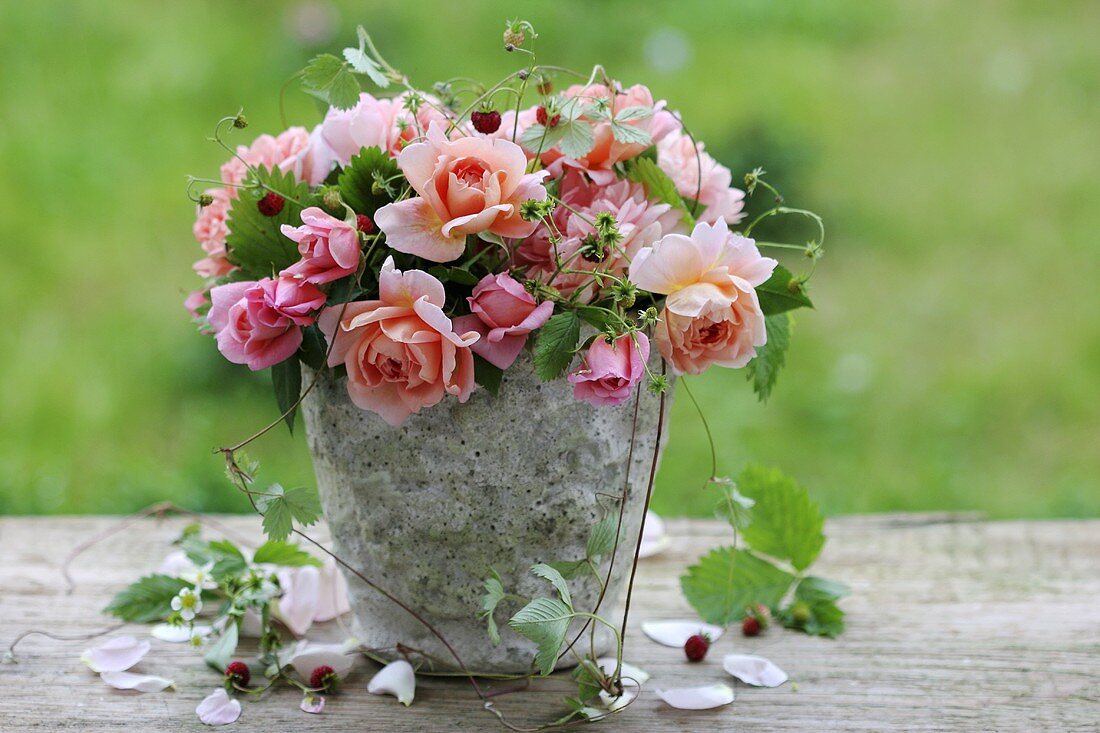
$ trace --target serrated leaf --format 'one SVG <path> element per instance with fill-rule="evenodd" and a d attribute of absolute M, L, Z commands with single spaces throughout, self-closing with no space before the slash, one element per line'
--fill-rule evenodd
<path fill-rule="evenodd" d="M 753 389 L 761 402 L 766 402 L 775 384 L 779 372 L 785 364 L 786 353 L 790 343 L 790 330 L 791 320 L 788 312 L 765 316 L 767 343 L 757 350 L 756 356 L 748 363 L 746 373 L 748 380 L 752 383 Z"/>
<path fill-rule="evenodd" d="M 246 570 L 247 562 L 244 556 L 237 546 L 228 540 L 217 540 L 207 543 L 206 549 L 209 560 L 215 562 L 210 575 L 216 580 L 238 575 Z"/>
<path fill-rule="evenodd" d="M 224 674 L 226 668 L 233 658 L 238 644 L 239 630 L 235 620 L 231 620 L 226 626 L 219 638 L 208 650 L 204 657 L 206 664 L 218 672 Z"/>
<path fill-rule="evenodd" d="M 834 638 L 844 631 L 844 611 L 835 602 L 849 592 L 847 586 L 837 582 L 811 576 L 802 580 L 796 589 L 794 596 L 794 603 L 804 603 L 809 611 L 809 617 L 804 621 L 795 619 L 792 612 L 793 604 L 781 613 L 780 618 L 784 626 L 803 631 L 809 634 Z"/>
<path fill-rule="evenodd" d="M 621 109 L 613 118 L 620 122 L 624 122 L 645 119 L 653 115 L 653 108 L 641 105 L 634 105 Z"/>
<path fill-rule="evenodd" d="M 343 201 L 358 214 L 364 214 L 373 218 L 377 209 L 393 201 L 395 197 L 392 188 L 388 182 L 401 174 L 396 162 L 387 152 L 376 146 L 361 149 L 341 171 L 337 183 Z M 385 189 L 388 184 L 392 190 Z"/>
<path fill-rule="evenodd" d="M 481 598 L 481 611 L 478 615 L 487 621 L 488 633 L 492 642 L 496 644 L 500 644 L 500 634 L 494 616 L 497 607 L 504 598 L 505 592 L 499 574 L 494 570 L 490 568 L 490 577 L 485 580 L 483 585 L 485 592 Z"/>
<path fill-rule="evenodd" d="M 358 81 L 354 76 L 352 68 L 347 61 L 330 54 L 320 54 L 312 59 L 303 70 L 302 79 L 304 85 L 332 106 L 342 109 L 352 108 L 358 101 L 361 89 Z"/>
<path fill-rule="evenodd" d="M 601 683 L 606 676 L 595 662 L 590 657 L 585 657 L 582 661 L 573 671 L 572 676 L 578 687 L 576 702 L 583 703 L 597 696 L 603 688 Z"/>
<path fill-rule="evenodd" d="M 586 554 L 588 559 L 609 555 L 615 546 L 619 524 L 619 516 L 615 514 L 610 514 L 595 525 L 590 532 L 586 548 Z"/>
<path fill-rule="evenodd" d="M 504 371 L 478 355 L 474 354 L 474 378 L 476 383 L 484 388 L 495 397 L 498 395 L 502 380 Z"/>
<path fill-rule="evenodd" d="M 742 536 L 752 549 L 778 559 L 788 560 L 796 570 L 804 570 L 818 557 L 825 540 L 823 533 L 824 519 L 818 506 L 810 498 L 806 490 L 780 471 L 756 466 L 748 466 L 738 478 L 737 484 L 741 493 L 754 500 L 753 521 L 742 530 Z"/>
<path fill-rule="evenodd" d="M 301 364 L 296 355 L 291 357 L 271 367 L 272 382 L 279 411 L 287 425 L 291 435 L 293 432 L 298 402 L 301 392 Z"/>
<path fill-rule="evenodd" d="M 270 564 L 289 567 L 314 566 L 321 566 L 321 561 L 295 544 L 287 542 L 271 540 L 260 546 L 254 553 L 253 562 Z"/>
<path fill-rule="evenodd" d="M 703 620 L 716 625 L 728 625 L 743 619 L 746 608 L 757 602 L 772 607 L 778 605 L 789 589 L 796 577 L 749 552 L 728 547 L 719 547 L 704 556 L 681 577 L 681 586 L 685 597 Z"/>
<path fill-rule="evenodd" d="M 590 563 L 586 558 L 582 560 L 568 561 L 557 561 L 546 563 L 551 567 L 558 571 L 566 580 L 572 580 L 587 574 L 592 574 L 592 567 Z"/>
<path fill-rule="evenodd" d="M 534 642 L 538 649 L 535 658 L 535 664 L 543 676 L 549 675 L 553 670 L 561 651 L 569 625 L 575 614 L 563 602 L 554 598 L 543 597 L 534 599 L 509 620 L 509 626 L 517 633 Z"/>
<path fill-rule="evenodd" d="M 300 258 L 296 243 L 283 235 L 279 228 L 284 224 L 299 226 L 302 208 L 297 202 L 311 203 L 308 183 L 296 181 L 292 173 L 283 173 L 277 168 L 272 171 L 262 168 L 257 168 L 259 181 L 283 195 L 285 200 L 282 210 L 273 217 L 264 216 L 258 209 L 257 200 L 250 190 L 242 190 L 231 203 L 227 221 L 229 232 L 226 240 L 228 260 L 242 269 L 240 276 L 253 281 L 268 277 L 288 267 Z"/>
<path fill-rule="evenodd" d="M 850 593 L 850 588 L 842 583 L 814 576 L 807 576 L 800 583 L 796 591 L 796 596 L 807 601 L 819 599 L 837 600 L 846 596 Z"/>
<path fill-rule="evenodd" d="M 652 136 L 645 130 L 639 127 L 621 122 L 617 118 L 611 122 L 610 127 L 613 137 L 618 141 L 625 144 L 639 144 L 648 145 L 652 143 Z"/>
<path fill-rule="evenodd" d="M 544 152 L 558 146 L 566 132 L 565 126 L 560 123 L 552 128 L 547 128 L 543 125 L 536 123 L 527 128 L 520 136 L 519 141 L 522 147 L 533 153 Z"/>
<path fill-rule="evenodd" d="M 344 57 L 356 72 L 367 75 L 375 84 L 382 88 L 387 88 L 391 81 L 383 72 L 380 65 L 366 53 L 368 36 L 363 26 L 357 26 L 357 35 L 359 42 L 358 48 L 344 48 L 343 53 Z"/>
<path fill-rule="evenodd" d="M 591 151 L 595 144 L 594 132 L 592 126 L 582 120 L 578 119 L 569 121 L 561 121 L 554 129 L 561 129 L 561 138 L 557 146 L 562 153 L 570 158 L 579 159 Z"/>
<path fill-rule="evenodd" d="M 570 591 L 565 580 L 559 571 L 547 564 L 543 563 L 535 564 L 531 569 L 531 572 L 538 577 L 545 579 L 553 585 L 558 592 L 561 601 L 572 611 L 573 607 Z"/>
<path fill-rule="evenodd" d="M 189 583 L 178 578 L 160 574 L 153 574 L 141 578 L 116 595 L 103 612 L 125 621 L 141 623 L 150 623 L 164 619 L 172 612 L 171 601 L 184 587 L 190 587 Z"/>
<path fill-rule="evenodd" d="M 735 530 L 739 530 L 749 525 L 752 519 L 752 508 L 755 503 L 752 499 L 741 494 L 738 490 L 735 482 L 728 478 L 723 477 L 712 481 L 718 488 L 721 495 L 715 507 L 715 514 L 718 518 L 725 519 Z"/>
<path fill-rule="evenodd" d="M 534 360 L 537 374 L 544 381 L 549 381 L 560 376 L 567 370 L 573 359 L 574 353 L 580 338 L 580 319 L 575 311 L 566 310 L 553 315 L 543 327 L 538 330 L 534 352 Z"/>
<path fill-rule="evenodd" d="M 257 508 L 263 516 L 263 530 L 270 540 L 284 541 L 291 533 L 295 521 L 304 526 L 309 526 L 316 522 L 320 514 L 320 504 L 315 494 L 301 487 L 288 490 L 284 490 L 282 486 L 274 484 L 264 492 L 255 496 Z"/>
<path fill-rule="evenodd" d="M 781 265 L 778 265 L 769 279 L 755 289 L 757 294 L 761 309 L 765 316 L 774 315 L 802 307 L 813 307 L 812 303 L 800 286 L 792 289 L 792 282 L 794 278 L 791 272 Z"/>
<path fill-rule="evenodd" d="M 642 184 L 646 190 L 647 198 L 670 205 L 674 208 L 682 211 L 684 220 L 689 226 L 694 225 L 694 219 L 689 212 L 673 181 L 657 164 L 652 158 L 640 156 L 631 160 L 627 165 L 626 174 L 628 179 Z"/>

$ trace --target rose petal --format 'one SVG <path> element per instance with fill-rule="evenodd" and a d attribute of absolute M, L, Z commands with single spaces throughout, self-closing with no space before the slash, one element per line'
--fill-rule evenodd
<path fill-rule="evenodd" d="M 665 532 L 665 526 L 663 520 L 657 515 L 651 511 L 647 511 L 639 554 L 640 558 L 650 557 L 668 548 L 671 543 Z"/>
<path fill-rule="evenodd" d="M 769 660 L 759 656 L 736 654 L 729 654 L 723 658 L 723 667 L 727 673 L 747 684 L 765 687 L 775 687 L 783 684 L 789 679 L 787 673 Z"/>
<path fill-rule="evenodd" d="M 342 679 L 346 677 L 353 667 L 355 662 L 355 657 L 348 655 L 350 642 L 329 644 L 302 642 L 296 649 L 294 653 L 287 661 L 295 670 L 302 679 L 308 680 L 315 668 L 322 666 L 329 666 Z M 357 640 L 350 648 L 354 649 L 358 644 Z"/>
<path fill-rule="evenodd" d="M 615 697 L 605 691 L 601 690 L 599 694 L 602 703 L 607 710 L 611 712 L 617 711 L 625 707 L 634 701 L 640 693 L 640 689 L 636 686 L 629 686 L 624 683 L 624 687 L 621 695 Z"/>
<path fill-rule="evenodd" d="M 276 617 L 285 624 L 290 631 L 297 636 L 303 636 L 312 624 L 317 607 L 320 588 L 320 571 L 316 567 L 305 566 L 301 567 L 279 569 L 278 574 L 279 582 L 283 592 L 276 605 Z"/>
<path fill-rule="evenodd" d="M 412 667 L 406 660 L 398 660 L 388 664 L 373 677 L 368 685 L 368 692 L 375 695 L 390 694 L 395 696 L 403 705 L 408 706 L 413 702 L 415 691 L 415 675 Z"/>
<path fill-rule="evenodd" d="M 212 627 L 205 625 L 195 625 L 191 630 L 187 626 L 168 624 L 156 624 L 150 632 L 153 637 L 159 640 L 170 643 L 178 643 L 189 642 L 193 636 L 206 637 L 212 632 Z"/>
<path fill-rule="evenodd" d="M 734 702 L 734 692 L 732 688 L 724 684 L 715 684 L 706 686 L 683 688 L 677 688 L 666 690 L 656 689 L 656 693 L 665 703 L 674 708 L 686 710 L 704 710 L 722 706 Z"/>
<path fill-rule="evenodd" d="M 642 630 L 650 639 L 660 644 L 681 649 L 690 637 L 697 634 L 704 634 L 710 637 L 712 642 L 720 638 L 724 630 L 722 627 L 691 620 L 665 620 L 661 621 L 647 621 L 642 623 Z"/>
<path fill-rule="evenodd" d="M 318 600 L 313 619 L 317 623 L 331 620 L 350 612 L 350 605 L 347 594 L 347 582 L 343 574 L 339 571 L 333 558 L 327 556 L 320 570 L 320 583 L 318 593 Z"/>
<path fill-rule="evenodd" d="M 138 640 L 132 636 L 127 635 L 111 639 L 98 646 L 85 650 L 81 656 L 81 660 L 93 671 L 98 673 L 107 672 L 120 672 L 128 669 L 136 664 L 147 654 L 151 647 L 149 640 Z"/>
<path fill-rule="evenodd" d="M 100 674 L 101 679 L 113 688 L 123 690 L 134 690 L 140 692 L 157 692 L 174 686 L 174 682 L 161 677 L 123 671 L 107 671 Z"/>
<path fill-rule="evenodd" d="M 306 713 L 315 714 L 320 714 L 325 707 L 326 697 L 318 695 L 306 694 L 303 698 L 299 708 Z"/>
<path fill-rule="evenodd" d="M 645 684 L 650 678 L 650 673 L 624 661 L 621 666 L 621 672 L 622 682 L 624 686 L 635 686 Z M 616 667 L 616 658 L 604 657 L 596 660 L 597 666 L 607 675 L 613 675 Z"/>
<path fill-rule="evenodd" d="M 225 688 L 218 688 L 200 702 L 196 708 L 196 712 L 201 722 L 207 725 L 214 726 L 227 725 L 235 722 L 241 715 L 241 706 L 238 700 L 229 698 Z"/>

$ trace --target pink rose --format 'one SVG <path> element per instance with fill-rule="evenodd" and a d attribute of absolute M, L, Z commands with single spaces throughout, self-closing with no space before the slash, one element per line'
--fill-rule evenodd
<path fill-rule="evenodd" d="M 303 338 L 299 327 L 313 323 L 312 313 L 324 305 L 325 295 L 314 286 L 289 278 L 281 277 L 275 281 L 269 278 L 254 282 L 238 282 L 215 287 L 210 291 L 211 305 L 207 318 L 216 335 L 219 350 L 230 362 L 244 364 L 256 371 L 284 361 L 296 352 Z"/>
<path fill-rule="evenodd" d="M 204 194 L 212 197 L 212 203 L 204 207 L 197 207 L 196 221 L 193 226 L 193 234 L 207 256 L 194 264 L 193 268 L 201 277 L 208 278 L 221 277 L 235 269 L 227 260 L 226 240 L 229 230 L 226 222 L 230 206 L 230 194 L 224 187 L 207 189 Z"/>
<path fill-rule="evenodd" d="M 447 119 L 440 110 L 443 106 L 436 98 L 424 97 L 415 116 L 405 108 L 407 93 L 391 99 L 379 99 L 363 92 L 356 106 L 347 110 L 330 108 L 322 125 L 321 136 L 341 166 L 345 166 L 364 148 L 377 147 L 396 156 L 404 146 L 426 131 L 433 121 L 447 123 Z"/>
<path fill-rule="evenodd" d="M 604 335 L 597 337 L 588 348 L 581 366 L 568 375 L 568 380 L 574 384 L 574 397 L 596 406 L 613 406 L 622 404 L 629 398 L 634 388 L 645 377 L 645 365 L 650 353 L 649 341 L 643 332 L 620 335 L 612 345 Z"/>
<path fill-rule="evenodd" d="M 375 222 L 386 235 L 388 244 L 395 250 L 436 262 L 449 262 L 464 253 L 466 235 L 488 231 L 502 237 L 517 238 L 529 236 L 537 223 L 525 221 L 520 214 L 520 204 L 529 199 L 545 200 L 547 193 L 541 182 L 548 172 L 526 174 L 527 158 L 519 146 L 506 140 L 464 136 L 453 141 L 446 139 L 442 124 L 433 123 L 427 132 L 427 142 L 409 144 L 397 157 L 398 164 L 418 196 L 382 207 L 375 213 Z"/>
<path fill-rule="evenodd" d="M 314 185 L 321 183 L 331 167 L 331 161 L 327 167 L 322 163 L 326 151 L 321 151 L 311 158 L 312 146 L 311 134 L 303 127 L 291 127 L 276 137 L 266 134 L 260 135 L 250 146 L 238 145 L 236 156 L 221 166 L 221 177 L 233 197 L 237 196 L 236 189 L 246 180 L 248 166 L 265 168 L 271 170 L 277 168 L 284 173 L 291 172 L 297 180 Z"/>
<path fill-rule="evenodd" d="M 671 115 L 664 111 L 665 101 L 655 102 L 649 89 L 643 85 L 635 85 L 627 89 L 616 92 L 604 85 L 594 84 L 587 87 L 576 85 L 566 89 L 563 96 L 568 99 L 579 97 L 582 108 L 590 105 L 597 100 L 607 100 L 610 113 L 617 114 L 630 107 L 641 107 L 651 110 L 650 114 L 628 120 L 622 123 L 648 134 L 649 140 L 645 142 L 623 142 L 615 138 L 608 120 L 595 121 L 593 133 L 596 141 L 591 150 L 579 159 L 566 157 L 556 148 L 542 156 L 543 161 L 549 168 L 555 178 L 560 176 L 564 167 L 574 167 L 585 171 L 596 184 L 605 185 L 612 183 L 617 177 L 614 168 L 615 164 L 631 159 L 639 155 L 675 128 L 677 123 Z"/>
<path fill-rule="evenodd" d="M 353 402 L 362 409 L 377 413 L 390 425 L 399 426 L 411 414 L 440 402 L 446 394 L 453 394 L 464 403 L 474 388 L 473 356 L 469 347 L 480 338 L 475 331 L 457 335 L 443 310 L 445 294 L 442 282 L 421 270 L 397 271 L 390 256 L 379 272 L 379 300 L 353 302 L 328 308 L 320 315 L 319 324 L 330 345 L 329 366 L 345 364 L 348 377 L 347 390 Z"/>
<path fill-rule="evenodd" d="M 544 325 L 551 315 L 554 307 L 551 301 L 537 303 L 534 297 L 524 289 L 523 285 L 506 273 L 485 276 L 477 285 L 468 300 L 472 314 L 455 319 L 455 327 L 459 330 L 477 331 L 482 337 L 470 347 L 475 353 L 501 369 L 506 369 L 513 364 L 531 332 Z"/>
<path fill-rule="evenodd" d="M 200 324 L 200 333 L 213 333 L 204 319 L 204 310 L 209 304 L 208 291 L 204 290 L 198 290 L 190 293 L 184 301 L 184 305 L 193 320 Z"/>
<path fill-rule="evenodd" d="M 697 214 L 696 220 L 714 224 L 721 217 L 728 223 L 737 223 L 743 218 L 744 192 L 731 186 L 732 176 L 731 171 L 705 152 L 703 142 L 693 145 L 690 137 L 679 131 L 675 131 L 657 143 L 658 165 L 674 182 L 678 191 L 682 196 L 696 199 L 702 208 Z"/>
<path fill-rule="evenodd" d="M 765 321 L 754 289 L 769 278 L 777 264 L 776 260 L 761 256 L 753 240 L 729 232 L 725 220 L 719 219 L 714 225 L 698 222 L 690 237 L 679 234 L 666 235 L 654 245 L 640 250 L 630 266 L 629 277 L 640 289 L 668 295 L 655 335 L 659 350 L 677 373 L 701 374 L 710 364 L 734 368 L 742 367 L 756 355 L 756 348 L 766 343 Z"/>
<path fill-rule="evenodd" d="M 302 259 L 285 270 L 283 274 L 302 279 L 309 283 L 322 284 L 353 274 L 358 269 L 360 257 L 360 243 L 358 231 L 354 226 L 332 216 L 317 207 L 309 207 L 300 212 L 303 226 L 295 227 L 283 224 L 281 228 L 283 235 L 296 242 Z"/>

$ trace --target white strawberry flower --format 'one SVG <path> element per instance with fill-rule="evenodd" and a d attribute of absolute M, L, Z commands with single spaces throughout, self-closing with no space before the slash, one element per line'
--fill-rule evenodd
<path fill-rule="evenodd" d="M 193 620 L 197 614 L 201 612 L 203 607 L 200 592 L 193 588 L 185 587 L 179 591 L 178 595 L 172 599 L 171 604 L 172 610 L 178 612 L 183 620 L 189 622 Z"/>

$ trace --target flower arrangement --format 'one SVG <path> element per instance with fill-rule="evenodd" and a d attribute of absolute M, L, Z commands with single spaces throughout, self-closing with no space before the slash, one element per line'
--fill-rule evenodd
<path fill-rule="evenodd" d="M 811 213 L 777 206 L 743 227 L 745 192 L 732 186 L 732 173 L 709 155 L 672 108 L 641 84 L 626 87 L 597 66 L 587 76 L 531 64 L 489 87 L 460 88 L 458 82 L 437 83 L 431 92 L 415 88 L 375 52 L 362 31 L 360 48 L 315 58 L 301 75 L 307 89 L 328 105 L 322 121 L 231 148 L 222 141 L 224 131 L 247 126 L 242 114 L 221 121 L 214 137 L 232 153 L 215 185 L 200 193 L 194 232 L 205 254 L 193 267 L 205 282 L 185 303 L 202 329 L 214 335 L 223 357 L 255 371 L 272 367 L 279 403 L 291 424 L 301 382 L 300 364 L 344 372 L 353 403 L 394 425 L 450 396 L 464 403 L 478 386 L 494 392 L 524 349 L 532 346 L 535 369 L 544 380 L 567 377 L 577 398 L 596 405 L 621 405 L 642 381 L 659 393 L 669 381 L 649 368 L 650 337 L 673 374 L 698 374 L 713 366 L 750 369 L 764 397 L 783 358 L 788 310 L 810 304 L 802 278 L 762 254 L 751 232 L 761 218 L 779 213 Z M 393 97 L 359 93 L 358 73 L 385 89 L 401 87 Z M 759 169 L 746 176 L 747 193 L 766 186 Z M 804 247 L 787 244 L 817 259 L 821 238 Z M 555 92 L 557 77 L 576 80 Z"/>

